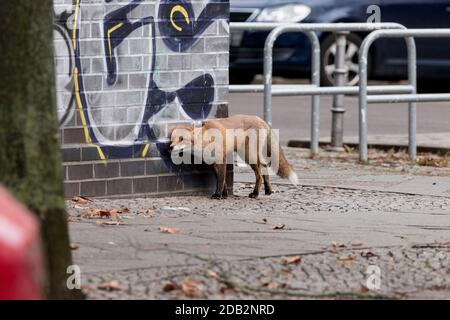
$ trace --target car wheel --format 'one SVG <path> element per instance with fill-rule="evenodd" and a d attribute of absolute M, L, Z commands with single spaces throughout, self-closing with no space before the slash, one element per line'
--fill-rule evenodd
<path fill-rule="evenodd" d="M 230 69 L 230 84 L 237 84 L 235 85 L 242 84 L 249 84 L 253 82 L 255 76 L 256 75 L 250 72 L 235 71 L 231 71 Z"/>
<path fill-rule="evenodd" d="M 336 55 L 336 48 L 337 48 L 335 36 L 333 34 L 324 39 L 321 45 L 321 81 L 323 86 L 334 86 L 335 59 Z M 346 64 L 349 71 L 347 86 L 356 86 L 359 82 L 359 76 L 358 72 L 359 68 L 359 49 L 362 43 L 362 39 L 358 35 L 352 34 L 347 35 L 346 58 Z"/>

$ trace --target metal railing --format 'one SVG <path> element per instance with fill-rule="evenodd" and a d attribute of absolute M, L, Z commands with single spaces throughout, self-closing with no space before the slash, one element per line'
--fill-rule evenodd
<path fill-rule="evenodd" d="M 417 158 L 417 142 L 416 138 L 417 132 L 417 117 L 416 102 L 437 102 L 450 101 L 450 94 L 441 93 L 433 94 L 417 94 L 417 61 L 415 49 L 408 52 L 408 72 L 409 84 L 414 87 L 413 93 L 402 95 L 391 95 L 369 96 L 370 91 L 368 85 L 368 57 L 371 46 L 377 40 L 381 38 L 404 38 L 410 46 L 414 45 L 414 38 L 450 38 L 450 29 L 408 29 L 406 30 L 377 30 L 368 35 L 361 45 L 359 56 L 359 73 L 360 79 L 359 102 L 359 146 L 360 160 L 364 162 L 368 161 L 368 122 L 367 109 L 368 103 L 401 103 L 405 102 L 409 103 L 409 114 L 408 118 L 409 130 L 409 155 L 412 161 Z"/>
<path fill-rule="evenodd" d="M 232 30 L 248 31 L 271 31 L 266 40 L 264 52 L 264 85 L 230 85 L 230 92 L 238 93 L 247 92 L 264 92 L 264 118 L 271 126 L 272 122 L 272 96 L 289 96 L 312 95 L 311 118 L 311 154 L 317 154 L 319 150 L 320 110 L 320 96 L 325 95 L 331 95 L 335 96 L 344 95 L 356 95 L 359 91 L 358 87 L 337 86 L 333 87 L 320 87 L 320 43 L 316 32 L 368 32 L 376 30 L 395 29 L 406 29 L 404 26 L 396 23 L 339 23 L 305 24 L 300 23 L 292 24 L 268 23 L 231 23 L 230 25 Z M 273 85 L 272 81 L 273 69 L 273 48 L 278 37 L 287 32 L 297 32 L 305 34 L 309 39 L 311 43 L 312 57 L 311 62 L 312 66 L 311 85 Z M 415 86 L 373 86 L 367 87 L 367 91 L 372 94 L 401 93 L 415 93 Z M 407 44 L 408 50 L 412 56 L 416 56 L 416 50 L 414 40 L 407 40 Z M 342 65 L 342 60 L 335 65 Z M 337 72 L 342 73 L 342 69 Z M 338 133 L 333 132 L 333 135 Z"/>

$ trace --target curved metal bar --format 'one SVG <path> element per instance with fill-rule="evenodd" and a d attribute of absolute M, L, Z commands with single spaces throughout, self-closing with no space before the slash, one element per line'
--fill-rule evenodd
<path fill-rule="evenodd" d="M 312 75 L 311 84 L 320 87 L 320 42 L 316 32 L 321 31 L 337 32 L 342 31 L 369 31 L 381 29 L 406 29 L 403 25 L 396 23 L 356 23 L 312 24 L 304 24 L 300 23 L 294 24 L 278 24 L 254 23 L 251 30 L 264 30 L 276 26 L 271 32 L 266 40 L 264 52 L 264 84 L 265 88 L 264 99 L 264 118 L 271 126 L 272 122 L 272 86 L 273 64 L 273 48 L 276 41 L 281 34 L 288 32 L 300 32 L 305 34 L 309 39 L 311 43 L 312 55 Z M 311 128 L 311 153 L 316 155 L 319 151 L 320 110 L 320 95 L 312 95 Z M 244 27 L 246 24 L 234 24 L 235 28 Z"/>
<path fill-rule="evenodd" d="M 247 31 L 269 31 L 281 27 L 297 26 L 306 30 L 321 32 L 330 32 L 347 31 L 351 32 L 366 31 L 371 31 L 385 29 L 402 29 L 406 27 L 398 23 L 292 23 L 290 24 L 282 23 L 244 22 L 230 22 L 230 28 L 234 30 Z"/>
<path fill-rule="evenodd" d="M 264 119 L 272 126 L 272 85 L 273 63 L 273 51 L 274 43 L 281 34 L 290 31 L 302 32 L 308 37 L 311 43 L 312 55 L 312 76 L 311 83 L 315 86 L 320 87 L 320 61 L 320 43 L 318 37 L 315 32 L 308 30 L 303 30 L 301 26 L 283 26 L 275 29 L 270 33 L 265 43 L 264 56 L 264 84 L 265 88 L 264 93 Z M 312 99 L 311 128 L 311 149 L 312 153 L 317 153 L 319 144 L 319 133 L 320 99 L 319 95 L 314 95 Z"/>
<path fill-rule="evenodd" d="M 428 37 L 433 38 L 446 37 L 450 37 L 450 29 L 407 29 L 405 30 L 380 30 L 372 32 L 365 40 L 362 45 L 360 51 L 360 59 L 359 63 L 360 73 L 359 117 L 360 160 L 364 162 L 368 161 L 368 135 L 367 106 L 368 102 L 367 91 L 367 84 L 368 54 L 373 43 L 380 38 L 404 38 L 407 44 L 408 52 L 408 76 L 410 84 L 416 89 L 411 93 L 411 97 L 417 97 L 417 58 L 416 47 L 414 38 L 419 37 Z M 417 143 L 416 139 L 417 129 L 417 117 L 416 102 L 420 99 L 411 99 L 409 102 L 409 153 L 411 160 L 415 160 L 417 156 Z"/>

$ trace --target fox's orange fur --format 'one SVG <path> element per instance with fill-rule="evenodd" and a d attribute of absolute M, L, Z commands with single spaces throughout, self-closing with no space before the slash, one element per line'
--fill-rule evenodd
<path fill-rule="evenodd" d="M 277 138 L 273 133 L 269 125 L 259 117 L 243 115 L 237 115 L 225 119 L 209 120 L 204 123 L 202 127 L 196 127 L 193 125 L 185 125 L 177 127 L 172 134 L 170 147 L 173 152 L 181 152 L 185 149 L 191 149 L 194 145 L 195 141 L 204 141 L 200 139 L 196 140 L 196 135 L 203 135 L 203 133 L 210 129 L 220 130 L 223 138 L 223 162 L 213 164 L 213 168 L 217 178 L 217 188 L 213 198 L 219 199 L 226 198 L 228 194 L 226 183 L 227 160 L 235 151 L 239 154 L 241 158 L 249 164 L 255 173 L 256 179 L 256 184 L 254 190 L 250 195 L 251 198 L 257 198 L 262 188 L 264 182 L 266 196 L 272 194 L 268 171 L 267 170 L 267 162 L 258 151 L 257 158 L 249 162 L 249 148 L 248 137 L 242 139 L 234 138 L 232 143 L 227 143 L 227 129 L 239 130 L 245 134 L 250 130 L 257 130 L 264 129 L 267 134 L 262 139 L 258 134 L 258 145 L 266 144 L 268 150 L 278 150 L 278 175 L 283 178 L 289 179 L 293 184 L 297 184 L 298 178 L 292 167 L 286 159 Z M 183 129 L 189 131 L 189 139 L 182 138 L 176 133 L 177 129 Z M 238 153 L 243 150 L 245 150 L 245 154 Z M 268 156 L 273 156 L 269 153 Z M 274 148 L 272 149 L 272 143 Z"/>

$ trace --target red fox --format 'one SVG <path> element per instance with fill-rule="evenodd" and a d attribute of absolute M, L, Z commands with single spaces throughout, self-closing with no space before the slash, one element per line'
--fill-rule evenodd
<path fill-rule="evenodd" d="M 256 177 L 256 184 L 254 190 L 249 196 L 253 198 L 258 198 L 264 182 L 266 196 L 272 194 L 272 190 L 269 179 L 268 167 L 272 168 L 276 164 L 275 172 L 281 177 L 290 180 L 292 184 L 298 185 L 298 178 L 292 166 L 286 159 L 277 137 L 267 123 L 257 116 L 237 115 L 229 118 L 205 121 L 200 128 L 193 125 L 182 125 L 173 129 L 171 136 L 171 144 L 169 149 L 173 160 L 174 155 L 184 153 L 191 153 L 195 150 L 205 150 L 212 141 L 205 136 L 214 136 L 216 141 L 214 153 L 216 157 L 212 163 L 208 163 L 212 166 L 217 179 L 217 187 L 212 199 L 226 199 L 228 195 L 226 180 L 227 162 L 235 152 L 252 168 Z M 253 135 L 256 140 L 251 140 L 252 132 L 258 133 Z M 265 157 L 262 151 L 265 147 L 267 152 Z M 207 134 L 213 132 L 218 134 Z"/>

